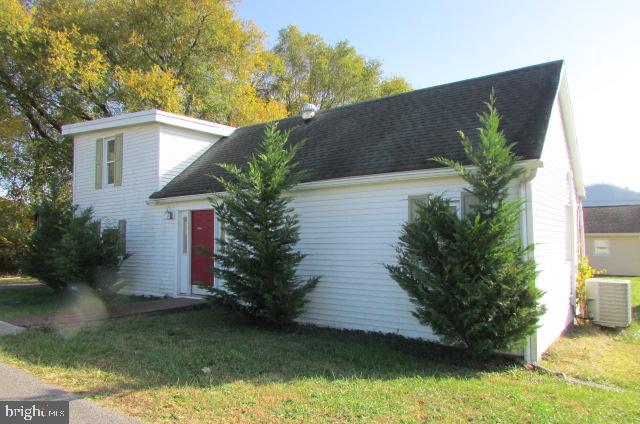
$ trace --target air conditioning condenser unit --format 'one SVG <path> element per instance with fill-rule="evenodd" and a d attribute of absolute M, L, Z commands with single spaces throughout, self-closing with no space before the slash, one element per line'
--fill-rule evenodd
<path fill-rule="evenodd" d="M 586 285 L 587 293 L 587 306 L 589 318 L 595 323 L 602 326 L 611 327 L 626 327 L 631 323 L 632 317 L 631 292 L 631 284 L 629 280 L 623 280 L 599 278 L 587 279 Z"/>

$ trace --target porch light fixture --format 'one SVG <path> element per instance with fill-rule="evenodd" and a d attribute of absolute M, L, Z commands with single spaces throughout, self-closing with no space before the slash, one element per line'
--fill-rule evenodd
<path fill-rule="evenodd" d="M 167 208 L 165 212 L 165 216 L 166 220 L 173 220 L 174 218 L 174 212 L 170 210 Z"/>

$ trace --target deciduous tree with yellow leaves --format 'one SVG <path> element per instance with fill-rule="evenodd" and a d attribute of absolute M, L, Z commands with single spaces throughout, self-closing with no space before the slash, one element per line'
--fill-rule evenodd
<path fill-rule="evenodd" d="M 293 26 L 282 31 L 278 46 L 272 52 L 263 46 L 265 36 L 255 25 L 236 16 L 232 2 L 224 0 L 53 0 L 0 0 L 0 124 L 0 193 L 27 201 L 40 193 L 50 175 L 69 179 L 71 166 L 71 144 L 61 136 L 62 124 L 110 116 L 123 112 L 156 108 L 231 125 L 242 125 L 278 119 L 297 112 L 301 101 L 313 101 L 325 108 L 406 90 L 410 88 L 403 79 L 383 80 L 379 62 L 366 60 L 345 41 L 330 47 L 317 36 L 300 34 Z M 300 81 L 295 61 L 298 54 L 309 63 Z M 286 46 L 296 44 L 296 50 Z"/>

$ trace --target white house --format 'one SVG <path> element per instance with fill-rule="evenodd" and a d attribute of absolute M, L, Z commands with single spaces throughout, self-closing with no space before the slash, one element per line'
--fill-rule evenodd
<path fill-rule="evenodd" d="M 290 141 L 307 140 L 297 159 L 310 175 L 293 191 L 293 203 L 301 224 L 300 250 L 308 255 L 300 267 L 300 274 L 323 276 L 299 321 L 323 326 L 393 333 L 432 340 L 433 334 L 412 316 L 413 307 L 404 291 L 390 278 L 382 264 L 395 262 L 394 246 L 414 200 L 429 193 L 445 193 L 463 210 L 470 199 L 463 195 L 464 183 L 455 173 L 428 159 L 437 155 L 464 161 L 458 130 L 474 136 L 478 113 L 484 110 L 491 90 L 495 90 L 505 132 L 527 170 L 526 176 L 512 187 L 512 195 L 527 200 L 521 224 L 521 238 L 535 247 L 533 254 L 540 272 L 536 283 L 543 291 L 547 311 L 522 355 L 531 361 L 539 357 L 571 322 L 577 252 L 582 243 L 581 205 L 584 189 L 563 61 L 557 61 L 318 112 L 309 120 L 293 117 L 278 121 L 278 127 L 291 130 Z M 103 227 L 118 226 L 126 239 L 126 250 L 132 254 L 122 268 L 130 293 L 177 296 L 198 295 L 196 282 L 205 281 L 218 285 L 210 273 L 211 260 L 198 255 L 195 245 L 213 248 L 221 229 L 207 198 L 221 187 L 210 177 L 221 173 L 218 162 L 243 164 L 261 140 L 264 124 L 236 128 L 156 110 L 149 110 L 63 126 L 63 133 L 74 138 L 73 200 L 82 207 L 92 206 Z"/>

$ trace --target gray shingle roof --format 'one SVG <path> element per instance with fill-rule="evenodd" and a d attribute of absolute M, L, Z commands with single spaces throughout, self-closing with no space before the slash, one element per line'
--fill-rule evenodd
<path fill-rule="evenodd" d="M 341 107 L 320 111 L 313 119 L 306 123 L 298 116 L 276 121 L 279 129 L 290 129 L 290 143 L 306 140 L 296 159 L 308 173 L 306 182 L 356 176 L 436 168 L 442 166 L 428 159 L 434 156 L 442 156 L 465 162 L 465 157 L 457 131 L 461 130 L 475 138 L 478 124 L 477 114 L 485 110 L 485 104 L 493 87 L 497 97 L 496 107 L 503 117 L 502 128 L 510 141 L 517 142 L 515 152 L 523 159 L 539 159 L 541 154 L 550 114 L 559 84 L 563 61 L 556 61 L 478 78 L 447 84 Z M 153 199 L 208 193 L 221 191 L 222 187 L 211 178 L 212 174 L 225 175 L 217 163 L 230 163 L 243 166 L 248 158 L 258 148 L 266 123 L 238 128 L 233 134 L 220 140 L 158 192 L 151 195 Z"/>
<path fill-rule="evenodd" d="M 628 205 L 624 206 L 608 206 L 584 207 L 585 233 L 640 233 L 640 205 Z"/>

